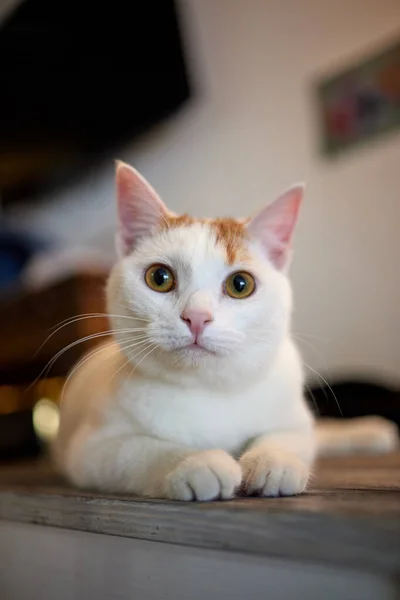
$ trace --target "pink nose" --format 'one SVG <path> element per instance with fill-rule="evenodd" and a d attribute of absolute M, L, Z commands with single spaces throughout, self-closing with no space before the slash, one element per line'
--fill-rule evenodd
<path fill-rule="evenodd" d="M 206 311 L 201 311 L 193 309 L 185 309 L 181 316 L 182 320 L 185 321 L 190 330 L 196 337 L 201 334 L 204 330 L 206 325 L 213 320 L 212 314 Z"/>

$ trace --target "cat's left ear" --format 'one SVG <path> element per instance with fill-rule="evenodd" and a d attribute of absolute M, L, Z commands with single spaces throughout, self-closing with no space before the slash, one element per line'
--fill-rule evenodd
<path fill-rule="evenodd" d="M 284 269 L 289 260 L 293 234 L 298 217 L 299 210 L 304 194 L 304 184 L 297 184 L 286 191 L 277 198 L 274 202 L 263 209 L 257 214 L 251 218 L 247 224 L 247 229 L 251 236 L 261 242 L 269 258 L 276 268 L 280 270 Z"/>

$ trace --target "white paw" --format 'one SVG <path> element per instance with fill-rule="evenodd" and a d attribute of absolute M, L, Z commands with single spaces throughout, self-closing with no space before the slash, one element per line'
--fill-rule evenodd
<path fill-rule="evenodd" d="M 306 488 L 310 473 L 308 466 L 293 454 L 281 452 L 273 451 L 252 450 L 242 456 L 240 460 L 243 476 L 243 490 L 248 495 L 259 495 L 268 497 L 287 496 L 301 494 Z"/>
<path fill-rule="evenodd" d="M 234 459 L 222 450 L 211 450 L 197 453 L 185 459 L 167 476 L 166 497 L 171 499 L 189 501 L 193 500 L 206 501 L 217 499 L 230 499 L 235 495 L 236 489 L 240 486 L 242 478 L 240 466 Z"/>

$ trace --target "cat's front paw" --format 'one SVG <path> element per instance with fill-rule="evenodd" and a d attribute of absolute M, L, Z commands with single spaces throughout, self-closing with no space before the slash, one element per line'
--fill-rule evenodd
<path fill-rule="evenodd" d="M 259 450 L 255 449 L 244 454 L 240 460 L 243 476 L 243 480 L 242 491 L 247 495 L 259 495 L 267 497 L 288 496 L 300 494 L 305 491 L 308 481 L 310 473 L 309 468 L 306 464 L 293 454 L 275 451 Z"/>
<path fill-rule="evenodd" d="M 237 461 L 222 450 L 211 450 L 197 453 L 184 459 L 167 477 L 165 493 L 167 498 L 186 501 L 196 500 L 201 501 L 207 501 L 217 499 L 230 499 L 235 495 L 236 489 L 240 486 L 242 478 L 241 469 Z"/>

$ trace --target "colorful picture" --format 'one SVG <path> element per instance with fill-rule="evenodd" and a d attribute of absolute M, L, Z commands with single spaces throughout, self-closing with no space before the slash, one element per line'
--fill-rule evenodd
<path fill-rule="evenodd" d="M 321 81 L 317 87 L 320 110 L 322 137 L 322 150 L 329 155 L 335 154 L 349 147 L 380 134 L 396 129 L 400 129 L 400 41 L 388 49 L 337 75 Z"/>

